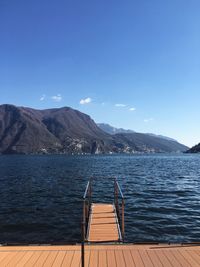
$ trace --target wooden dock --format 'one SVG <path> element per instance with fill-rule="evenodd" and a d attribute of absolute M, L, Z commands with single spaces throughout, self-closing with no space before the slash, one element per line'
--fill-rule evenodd
<path fill-rule="evenodd" d="M 83 198 L 83 228 L 82 226 L 83 240 L 85 242 L 97 242 L 95 243 L 102 242 L 122 242 L 124 239 L 124 198 L 120 187 L 116 179 L 114 181 L 114 196 L 113 203 L 92 203 L 92 181 L 90 180 L 87 184 L 85 192 Z"/>
<path fill-rule="evenodd" d="M 171 246 L 167 245 L 87 245 L 85 248 L 85 267 L 200 267 L 200 246 L 188 245 L 187 246 L 175 245 Z M 75 267 L 81 267 L 81 247 L 77 245 L 75 246 L 44 246 L 4 247 L 0 247 L 0 266 L 3 267 Z"/>
<path fill-rule="evenodd" d="M 73 245 L 53 246 L 47 245 L 37 246 L 0 246 L 0 267 L 200 267 L 200 244 L 174 245 L 158 244 L 160 245 L 146 245 L 126 244 L 122 243 L 124 240 L 124 197 L 116 180 L 114 186 L 114 200 L 113 204 L 92 203 L 92 194 L 91 183 L 88 182 L 83 199 L 82 245 Z"/>
<path fill-rule="evenodd" d="M 121 239 L 121 234 L 118 222 L 118 220 L 115 208 L 113 204 L 105 204 L 93 203 L 91 206 L 90 219 L 89 217 L 88 234 L 87 241 L 92 242 L 119 242 Z"/>

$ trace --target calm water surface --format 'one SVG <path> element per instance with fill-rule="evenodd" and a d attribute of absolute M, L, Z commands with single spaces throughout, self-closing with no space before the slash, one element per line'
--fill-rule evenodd
<path fill-rule="evenodd" d="M 183 242 L 200 241 L 200 155 L 148 155 L 118 156 L 77 156 L 49 155 L 45 156 L 0 156 L 0 243 L 41 243 L 64 242 L 80 242 L 80 226 L 82 210 L 82 196 L 89 177 L 94 176 L 95 180 L 94 195 L 97 202 L 102 198 L 106 201 L 113 201 L 113 191 L 112 178 L 117 176 L 125 196 L 125 226 L 127 242 L 145 242 L 149 241 L 170 242 Z"/>

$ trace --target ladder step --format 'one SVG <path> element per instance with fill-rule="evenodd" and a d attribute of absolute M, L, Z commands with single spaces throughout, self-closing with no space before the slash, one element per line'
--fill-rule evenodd
<path fill-rule="evenodd" d="M 120 240 L 121 234 L 119 228 L 116 211 L 115 210 L 115 206 L 112 204 L 105 204 L 93 203 L 91 207 L 91 209 L 88 228 L 88 236 L 87 240 L 90 242 L 119 242 Z"/>

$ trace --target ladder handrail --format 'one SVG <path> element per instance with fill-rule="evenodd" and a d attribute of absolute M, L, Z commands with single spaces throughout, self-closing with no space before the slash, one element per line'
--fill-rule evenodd
<path fill-rule="evenodd" d="M 86 199 L 88 192 L 90 184 L 91 181 L 89 180 L 86 186 L 86 188 L 84 194 L 83 199 Z"/>
<path fill-rule="evenodd" d="M 118 221 L 121 233 L 122 240 L 120 241 L 124 241 L 124 211 L 125 205 L 124 196 L 122 192 L 121 188 L 116 178 L 114 180 L 114 203 Z M 83 197 L 83 218 L 82 225 L 83 223 L 82 232 L 83 232 L 82 235 L 84 239 L 85 242 L 87 238 L 87 233 L 89 221 L 90 213 L 91 209 L 92 191 L 92 178 L 90 178 L 90 179 L 87 183 L 85 191 Z"/>
<path fill-rule="evenodd" d="M 120 225 L 122 238 L 122 241 L 124 241 L 125 228 L 124 223 L 124 211 L 125 205 L 124 196 L 118 182 L 116 178 L 115 177 L 114 184 L 114 202 L 118 218 L 118 221 Z M 119 194 L 121 198 L 121 206 L 120 208 L 119 201 Z"/>
<path fill-rule="evenodd" d="M 82 235 L 84 239 L 85 242 L 86 238 L 86 234 L 88 225 L 90 211 L 91 207 L 92 191 L 92 179 L 91 177 L 87 184 L 83 197 L 83 223 L 82 221 L 83 225 L 82 230 L 83 231 Z"/>
<path fill-rule="evenodd" d="M 124 196 L 122 192 L 121 187 L 120 187 L 118 182 L 116 178 L 115 181 L 115 182 L 117 186 L 120 193 L 122 199 L 124 199 Z"/>

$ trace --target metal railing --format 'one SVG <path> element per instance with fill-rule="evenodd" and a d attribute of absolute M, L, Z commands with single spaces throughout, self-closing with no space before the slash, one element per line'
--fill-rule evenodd
<path fill-rule="evenodd" d="M 118 221 L 119 224 L 122 237 L 122 241 L 124 241 L 125 228 L 124 227 L 124 210 L 125 204 L 124 197 L 118 182 L 116 178 L 114 181 L 114 200 L 115 208 L 117 213 Z"/>
<path fill-rule="evenodd" d="M 81 266 L 84 267 L 85 261 L 85 241 L 87 241 L 87 234 L 90 214 L 92 201 L 92 179 L 91 177 L 87 184 L 83 198 L 83 212 L 82 229 L 82 233 L 81 254 Z M 124 197 L 120 187 L 118 183 L 117 179 L 114 179 L 114 203 L 116 211 L 121 234 L 121 241 L 125 242 L 124 241 L 124 205 L 125 207 Z"/>
<path fill-rule="evenodd" d="M 81 251 L 81 267 L 84 267 L 85 265 L 85 248 L 86 234 L 87 232 L 89 219 L 91 206 L 92 196 L 92 179 L 91 177 L 87 184 L 84 194 L 83 199 L 83 211 L 82 228 L 82 234 Z"/>
<path fill-rule="evenodd" d="M 88 225 L 90 213 L 92 197 L 92 179 L 91 177 L 87 184 L 83 198 L 83 235 L 85 241 L 86 239 L 86 237 Z"/>

